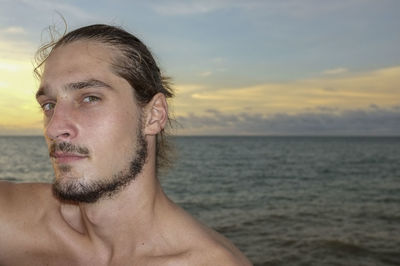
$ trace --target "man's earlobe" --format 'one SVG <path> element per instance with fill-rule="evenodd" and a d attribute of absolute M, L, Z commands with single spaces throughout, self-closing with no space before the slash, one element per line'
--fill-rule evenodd
<path fill-rule="evenodd" d="M 146 113 L 146 117 L 145 132 L 143 132 L 147 135 L 155 135 L 159 133 L 165 126 L 168 119 L 168 108 L 165 96 L 161 93 L 157 93 L 147 105 L 145 109 Z"/>

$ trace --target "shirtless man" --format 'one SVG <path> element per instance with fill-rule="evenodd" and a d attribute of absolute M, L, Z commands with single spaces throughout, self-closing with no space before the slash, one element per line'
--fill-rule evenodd
<path fill-rule="evenodd" d="M 152 265 L 228 265 L 251 265 L 247 258 L 225 238 L 197 221 L 171 201 L 164 193 L 156 176 L 163 148 L 162 133 L 168 119 L 167 98 L 172 96 L 172 92 L 162 76 L 148 49 L 135 37 L 121 29 L 105 25 L 93 25 L 78 29 L 67 34 L 50 47 L 50 52 L 38 69 L 41 83 L 36 95 L 44 114 L 44 132 L 55 174 L 54 184 L 16 184 L 0 181 L 0 266 L 65 265 L 135 265 L 139 266 Z"/>

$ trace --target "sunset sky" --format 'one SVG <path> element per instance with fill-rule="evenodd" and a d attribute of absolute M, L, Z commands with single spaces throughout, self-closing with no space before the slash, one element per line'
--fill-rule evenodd
<path fill-rule="evenodd" d="M 64 16 L 70 29 L 94 23 L 103 23 L 121 26 L 138 36 L 150 47 L 165 74 L 172 78 L 177 97 L 170 104 L 178 124 L 176 133 L 184 135 L 400 135 L 400 0 L 335 0 L 331 1 L 311 0 L 244 0 L 126 1 L 120 0 L 112 1 L 0 0 L 0 135 L 38 135 L 42 133 L 42 116 L 34 97 L 38 84 L 33 75 L 33 55 L 42 42 L 48 38 L 45 29 L 52 24 L 63 31 L 63 24 L 58 12 Z"/>

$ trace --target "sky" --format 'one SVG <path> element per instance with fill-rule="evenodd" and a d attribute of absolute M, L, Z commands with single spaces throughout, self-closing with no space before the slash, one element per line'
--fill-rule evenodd
<path fill-rule="evenodd" d="M 46 29 L 52 25 L 62 33 L 65 27 L 59 14 L 65 17 L 69 31 L 88 24 L 102 23 L 121 26 L 141 39 L 152 51 L 164 74 L 171 77 L 177 97 L 169 103 L 175 121 L 173 133 L 180 135 L 394 135 L 400 136 L 400 0 L 336 0 L 332 1 L 310 0 L 226 0 L 142 1 L 112 0 L 82 1 L 34 0 L 0 0 L 0 135 L 42 135 L 42 115 L 34 96 L 39 84 L 33 74 L 34 51 L 49 38 Z"/>

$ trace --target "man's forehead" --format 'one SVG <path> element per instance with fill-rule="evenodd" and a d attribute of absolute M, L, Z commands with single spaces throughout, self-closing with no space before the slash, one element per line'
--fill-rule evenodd
<path fill-rule="evenodd" d="M 82 80 L 97 76 L 102 76 L 106 73 L 113 74 L 113 55 L 115 52 L 107 46 L 97 42 L 87 41 L 75 41 L 58 47 L 53 50 L 43 64 L 43 71 L 41 77 L 41 84 L 45 84 L 50 82 L 55 79 L 59 80 L 62 79 Z"/>
<path fill-rule="evenodd" d="M 112 66 L 114 59 L 119 53 L 116 48 L 111 48 L 110 46 L 97 41 L 80 40 L 78 41 L 74 41 L 70 43 L 60 45 L 52 50 L 47 58 L 44 63 L 44 72 L 51 70 L 56 66 L 60 65 L 63 67 L 80 67 L 78 66 L 86 67 L 81 64 L 88 64 L 92 67 L 100 65 L 105 65 Z M 50 64 L 51 68 L 48 67 Z"/>
<path fill-rule="evenodd" d="M 45 62 L 39 88 L 36 94 L 36 98 L 42 95 L 50 95 L 54 89 L 62 89 L 65 91 L 76 91 L 83 88 L 104 88 L 116 90 L 121 87 L 128 87 L 132 92 L 132 87 L 126 79 L 118 74 L 116 70 L 116 55 L 121 55 L 121 52 L 116 49 L 97 41 L 85 40 L 79 40 L 66 44 L 60 45 L 52 51 Z"/>

